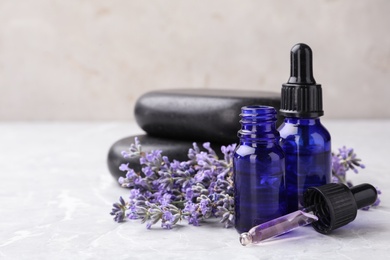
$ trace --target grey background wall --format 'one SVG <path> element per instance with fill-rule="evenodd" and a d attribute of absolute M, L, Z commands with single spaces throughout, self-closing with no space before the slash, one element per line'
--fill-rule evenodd
<path fill-rule="evenodd" d="M 120 120 L 133 118 L 133 105 L 139 96 L 148 91 L 167 88 L 219 88 L 279 91 L 281 84 L 287 81 L 289 72 L 289 50 L 295 43 L 304 42 L 310 45 L 314 52 L 315 78 L 323 87 L 326 118 L 390 118 L 389 98 L 390 94 L 390 1 L 384 0 L 272 1 L 230 0 L 161 0 L 155 1 L 113 0 L 109 1 L 97 0 L 0 0 L 0 120 Z"/>

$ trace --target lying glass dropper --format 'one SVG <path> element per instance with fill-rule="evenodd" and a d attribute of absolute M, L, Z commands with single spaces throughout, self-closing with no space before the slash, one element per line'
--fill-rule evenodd
<path fill-rule="evenodd" d="M 321 233 L 326 234 L 337 228 L 345 225 L 354 220 L 357 214 L 357 209 L 371 205 L 377 200 L 377 191 L 371 184 L 363 184 L 355 186 L 350 189 L 344 184 L 331 183 L 318 187 L 312 187 L 307 190 L 304 195 L 304 203 L 307 208 L 293 212 L 289 214 L 264 223 L 254 227 L 240 235 L 240 243 L 244 246 L 254 243 L 258 243 L 267 239 L 286 233 L 299 227 L 311 224 L 315 230 Z"/>
<path fill-rule="evenodd" d="M 318 217 L 313 214 L 313 212 L 305 212 L 305 210 L 299 210 L 292 213 L 264 223 L 259 225 L 252 228 L 247 232 L 240 234 L 240 243 L 245 246 L 252 243 L 258 243 L 264 240 L 286 233 L 299 227 L 307 225 L 315 221 L 318 221 Z"/>

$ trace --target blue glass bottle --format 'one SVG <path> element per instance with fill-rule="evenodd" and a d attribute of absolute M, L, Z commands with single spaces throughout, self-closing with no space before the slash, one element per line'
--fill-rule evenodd
<path fill-rule="evenodd" d="M 287 201 L 287 211 L 292 212 L 303 208 L 303 193 L 310 187 L 319 186 L 330 183 L 331 173 L 331 138 L 329 133 L 321 123 L 319 118 L 290 118 L 285 119 L 284 123 L 280 126 L 281 145 L 285 153 L 286 167 Z"/>
<path fill-rule="evenodd" d="M 279 144 L 279 134 L 276 128 L 276 111 L 273 107 L 263 106 L 247 106 L 242 108 L 241 117 L 241 130 L 237 133 L 240 139 L 240 143 L 235 152 L 233 160 L 234 180 L 235 222 L 235 229 L 240 233 L 249 231 L 252 227 L 283 215 L 286 213 L 286 204 L 285 167 L 284 154 L 282 149 Z"/>
<path fill-rule="evenodd" d="M 331 137 L 329 133 L 321 123 L 319 117 L 323 115 L 322 104 L 322 92 L 321 85 L 316 84 L 312 71 L 312 52 L 309 46 L 305 44 L 296 44 L 291 51 L 291 75 L 287 83 L 282 85 L 282 93 L 280 114 L 285 117 L 284 123 L 280 126 L 279 130 L 281 138 L 280 143 L 284 151 L 286 158 L 287 209 L 289 213 L 303 208 L 303 194 L 310 186 L 320 186 L 329 183 L 331 179 Z"/>

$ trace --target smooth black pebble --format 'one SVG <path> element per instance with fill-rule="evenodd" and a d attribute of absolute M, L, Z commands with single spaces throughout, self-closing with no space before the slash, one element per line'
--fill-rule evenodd
<path fill-rule="evenodd" d="M 165 90 L 148 92 L 138 99 L 135 106 L 135 118 L 139 126 L 150 135 L 178 140 L 203 141 L 222 143 L 234 143 L 238 141 L 237 132 L 240 129 L 239 118 L 241 107 L 249 105 L 261 105 L 272 106 L 278 111 L 280 107 L 280 93 L 256 91 L 233 90 L 219 89 L 175 89 L 171 90 Z M 284 121 L 280 116 L 276 125 L 279 125 Z"/>

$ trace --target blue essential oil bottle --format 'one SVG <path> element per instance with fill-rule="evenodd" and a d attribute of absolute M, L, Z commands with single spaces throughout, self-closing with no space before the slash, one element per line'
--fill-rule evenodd
<path fill-rule="evenodd" d="M 276 129 L 276 118 L 277 112 L 273 107 L 265 106 L 246 106 L 242 108 L 240 124 L 243 125 L 238 133 L 240 141 L 240 145 L 236 148 L 233 160 L 234 182 L 235 220 L 235 228 L 240 233 L 249 231 L 252 227 L 283 215 L 286 214 L 285 159 L 283 151 L 279 144 L 280 135 Z"/>
<path fill-rule="evenodd" d="M 287 209 L 289 213 L 303 208 L 303 193 L 310 187 L 320 186 L 329 183 L 331 179 L 331 138 L 329 133 L 321 123 L 319 117 L 324 114 L 322 107 L 322 92 L 321 85 L 317 84 L 313 76 L 312 63 L 312 51 L 308 45 L 300 43 L 295 45 L 291 50 L 291 75 L 287 83 L 282 86 L 280 114 L 285 117 L 284 123 L 280 126 L 279 130 L 281 138 L 280 143 L 284 151 L 286 158 Z"/>

